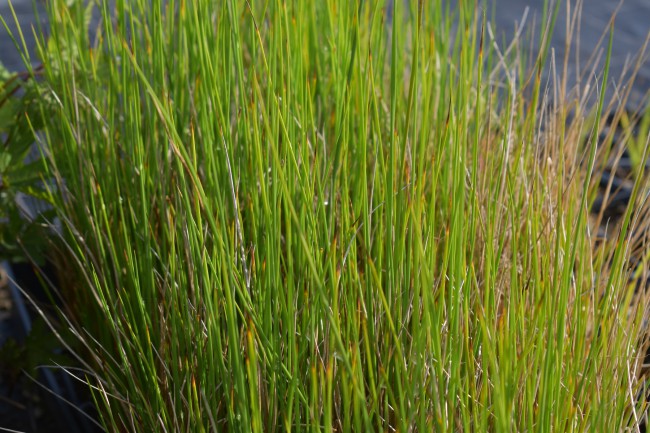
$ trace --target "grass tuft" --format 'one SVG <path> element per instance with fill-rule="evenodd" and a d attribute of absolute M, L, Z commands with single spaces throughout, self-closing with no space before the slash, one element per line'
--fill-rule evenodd
<path fill-rule="evenodd" d="M 524 52 L 525 41 L 517 39 L 508 50 L 495 38 L 483 12 L 464 1 L 454 11 L 440 2 L 250 1 L 125 0 L 89 2 L 48 1 L 50 36 L 39 48 L 45 67 L 41 84 L 47 176 L 53 180 L 49 193 L 64 230 L 59 262 L 75 317 L 69 317 L 93 370 L 87 377 L 107 431 L 402 431 L 619 431 L 639 423 L 645 409 L 641 371 L 647 300 L 631 278 L 631 252 L 645 244 L 644 206 L 629 205 L 619 225 L 606 240 L 596 236 L 605 219 L 589 216 L 608 153 L 598 142 L 610 112 L 625 120 L 624 100 L 610 110 L 606 96 L 611 37 L 601 80 L 571 92 L 547 44 L 560 4 L 545 7 L 545 29 L 534 52 Z M 648 115 L 638 127 L 644 134 L 633 150 L 638 173 L 631 202 L 643 205 Z M 101 17 L 97 29 L 88 28 L 93 7 Z"/>

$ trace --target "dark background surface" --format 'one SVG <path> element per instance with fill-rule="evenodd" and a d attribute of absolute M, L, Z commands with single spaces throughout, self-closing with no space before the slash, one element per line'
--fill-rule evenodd
<path fill-rule="evenodd" d="M 650 0 L 625 0 L 621 3 L 617 0 L 583 0 L 580 9 L 580 19 L 572 38 L 570 53 L 570 84 L 576 83 L 576 76 L 582 75 L 581 85 L 591 78 L 585 72 L 585 66 L 592 55 L 601 52 L 603 60 L 607 50 L 609 23 L 615 11 L 614 33 L 609 84 L 617 83 L 627 64 L 632 63 L 650 35 Z M 544 0 L 488 0 L 485 8 L 489 18 L 494 10 L 496 19 L 496 34 L 507 34 L 509 40 L 514 33 L 515 23 L 521 21 L 528 7 L 524 31 L 528 31 L 533 24 L 537 24 L 535 34 L 539 36 L 539 24 L 542 18 Z M 557 21 L 551 41 L 551 45 L 559 62 L 564 58 L 567 32 L 567 0 L 561 0 Z M 635 105 L 640 104 L 650 89 L 650 48 L 644 56 L 645 64 L 639 72 L 632 91 L 631 102 Z M 574 15 L 577 1 L 570 0 L 570 13 Z M 580 64 L 582 69 L 577 68 L 576 64 Z M 603 74 L 600 67 L 598 74 Z M 600 66 L 605 62 L 601 61 Z"/>

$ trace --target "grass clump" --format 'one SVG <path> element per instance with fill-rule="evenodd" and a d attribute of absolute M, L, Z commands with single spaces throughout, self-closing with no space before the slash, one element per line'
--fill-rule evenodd
<path fill-rule="evenodd" d="M 103 425 L 110 431 L 617 431 L 638 423 L 644 407 L 638 399 L 644 301 L 631 303 L 628 232 L 635 221 L 631 205 L 615 239 L 597 243 L 588 216 L 594 184 L 591 174 L 600 159 L 596 145 L 604 110 L 604 92 L 592 108 L 571 99 L 559 76 L 543 80 L 547 38 L 541 37 L 539 57 L 499 46 L 489 35 L 484 15 L 465 1 L 454 11 L 438 2 L 288 1 L 98 1 L 99 27 L 88 32 L 93 3 L 49 1 L 50 38 L 41 42 L 43 143 L 50 196 L 64 229 L 59 262 L 73 313 L 65 317 L 77 332 Z M 548 7 L 549 23 L 559 9 Z"/>

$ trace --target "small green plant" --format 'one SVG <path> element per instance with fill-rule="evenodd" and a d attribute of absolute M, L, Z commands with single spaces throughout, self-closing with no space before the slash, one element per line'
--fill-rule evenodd
<path fill-rule="evenodd" d="M 27 380 L 24 373 L 36 378 L 39 368 L 45 366 L 60 365 L 65 366 L 70 365 L 73 359 L 61 351 L 60 343 L 52 332 L 49 326 L 44 320 L 40 318 L 34 321 L 32 328 L 24 340 L 20 342 L 12 337 L 7 339 L 0 348 L 0 367 L 3 372 L 3 378 L 11 390 L 19 380 Z M 32 381 L 26 382 L 29 387 Z M 32 382 L 30 386 L 37 387 Z"/>
<path fill-rule="evenodd" d="M 46 198 L 43 185 L 43 163 L 34 144 L 35 140 L 34 131 L 43 127 L 41 112 L 43 104 L 40 98 L 40 89 L 30 72 L 18 73 L 10 73 L 0 65 L 0 250 L 0 257 L 13 261 L 21 261 L 30 258 L 38 263 L 42 262 L 47 238 L 44 219 L 48 213 L 38 214 L 34 208 L 26 204 L 25 197 L 38 198 L 42 199 Z"/>

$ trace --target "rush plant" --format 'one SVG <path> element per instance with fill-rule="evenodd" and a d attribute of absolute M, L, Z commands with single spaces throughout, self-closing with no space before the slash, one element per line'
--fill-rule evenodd
<path fill-rule="evenodd" d="M 588 215 L 599 157 L 598 140 L 606 103 L 607 63 L 590 84 L 596 98 L 572 99 L 548 49 L 548 36 L 560 7 L 547 4 L 542 33 L 532 53 L 521 38 L 504 47 L 479 8 L 466 1 L 453 10 L 440 1 L 269 1 L 149 0 L 80 2 L 48 1 L 50 33 L 39 45 L 45 68 L 39 86 L 45 125 L 39 137 L 49 195 L 63 229 L 57 254 L 72 312 L 64 317 L 85 349 L 78 353 L 87 365 L 83 378 L 92 389 L 107 431 L 351 432 L 382 431 L 619 431 L 639 424 L 645 407 L 640 370 L 646 305 L 629 282 L 629 234 L 646 230 L 630 208 L 616 237 L 599 243 Z M 640 198 L 642 175 L 634 192 Z"/>

